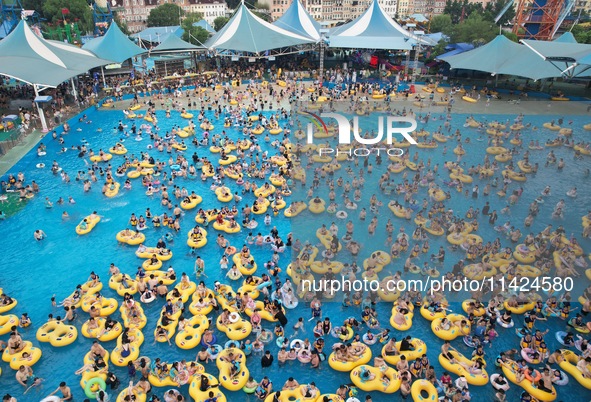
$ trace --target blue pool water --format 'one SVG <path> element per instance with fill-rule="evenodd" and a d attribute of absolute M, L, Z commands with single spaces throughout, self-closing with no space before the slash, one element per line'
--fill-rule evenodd
<path fill-rule="evenodd" d="M 133 275 L 141 261 L 134 255 L 135 247 L 119 244 L 115 239 L 116 233 L 126 227 L 130 214 L 142 215 L 148 206 L 154 213 L 164 213 L 158 197 L 147 197 L 140 181 L 134 179 L 132 191 L 122 189 L 117 197 L 109 199 L 100 194 L 101 181 L 95 184 L 90 193 L 83 193 L 82 184 L 74 181 L 77 171 L 86 169 L 85 163 L 73 150 L 59 155 L 60 144 L 48 137 L 42 141 L 47 145 L 48 154 L 40 159 L 33 150 L 12 169 L 10 173 L 25 172 L 27 183 L 35 179 L 42 191 L 17 215 L 0 223 L 0 237 L 4 238 L 3 267 L 0 271 L 0 284 L 6 293 L 18 299 L 19 304 L 11 313 L 19 315 L 28 311 L 35 325 L 22 331 L 24 338 L 39 346 L 35 338 L 36 329 L 45 321 L 48 313 L 63 314 L 63 310 L 51 308 L 50 298 L 54 293 L 58 301 L 69 295 L 78 283 L 83 283 L 94 269 L 102 278 L 105 296 L 121 299 L 108 285 L 108 266 L 112 261 L 125 273 Z M 587 253 L 591 249 L 589 241 L 580 238 L 580 219 L 587 211 L 587 200 L 591 199 L 591 190 L 584 172 L 591 167 L 590 158 L 574 162 L 571 148 L 553 148 L 558 158 L 565 157 L 566 167 L 561 173 L 554 168 L 542 169 L 525 183 L 512 183 L 510 190 L 522 185 L 525 191 L 519 204 L 512 207 L 510 219 L 500 216 L 498 225 L 508 219 L 522 227 L 528 204 L 539 195 L 546 184 L 552 184 L 552 192 L 530 230 L 538 233 L 549 223 L 565 226 L 567 234 L 574 233 Z M 1 394 L 10 393 L 21 401 L 36 401 L 55 389 L 61 380 L 72 386 L 76 401 L 84 398 L 74 371 L 83 365 L 82 358 L 92 343 L 79 332 L 79 337 L 73 345 L 60 349 L 42 343 L 43 359 L 33 367 L 36 375 L 45 379 L 44 387 L 22 396 L 22 387 L 14 381 L 14 372 L 2 361 Z M 278 389 L 290 375 L 302 383 L 314 380 L 323 393 L 334 392 L 339 384 L 350 382 L 348 373 L 334 372 L 325 361 L 317 371 L 294 361 L 277 370 L 277 362 L 270 369 L 261 369 L 258 355 L 247 359 L 251 375 L 259 380 L 268 374 Z M 78 123 L 77 117 L 71 120 L 72 131 L 65 137 L 67 146 L 78 145 L 84 137 L 95 151 L 106 150 L 120 138 L 110 131 L 123 116 L 121 112 L 88 110 L 87 114 L 92 124 Z M 162 344 L 153 345 L 152 333 L 162 302 L 155 302 L 144 307 L 149 321 L 144 333 L 147 339 L 141 347 L 141 355 L 170 361 L 194 358 L 198 350 L 185 351 Z M 356 225 L 355 239 L 363 244 L 360 261 L 376 249 L 385 249 L 385 221 L 391 218 L 396 229 L 410 224 L 397 218 L 384 206 L 380 210 L 377 234 L 370 238 L 354 212 L 351 216 Z M 186 232 L 193 226 L 196 209 L 185 213 L 180 230 L 170 247 L 175 255 L 170 262 L 178 274 L 185 272 L 192 274 L 195 255 L 188 255 Z M 428 356 L 435 367 L 438 379 L 442 372 L 437 360 L 441 341 L 431 333 L 430 324 L 417 314 L 409 334 L 424 339 L 428 345 Z M 216 231 L 210 230 L 208 246 L 196 252 L 206 261 L 206 284 L 212 288 L 214 280 L 221 278 L 218 262 L 223 252 L 215 246 Z M 452 125 L 471 137 L 473 144 L 465 146 L 469 154 L 463 159 L 468 166 L 482 162 L 487 142 L 478 142 L 476 130 L 462 127 L 466 115 L 453 115 Z M 500 338 L 486 351 L 490 375 L 493 371 L 492 359 L 501 351 L 516 347 L 518 339 L 513 331 L 499 328 Z M 421 159 L 440 164 L 439 183 L 448 178 L 441 165 L 444 161 L 457 159 L 452 151 L 456 144 L 449 141 L 447 155 L 442 155 L 443 147 L 417 150 Z M 220 205 L 209 189 L 210 183 L 186 179 L 174 183 L 204 196 L 203 209 Z M 310 309 L 302 304 L 298 309 L 288 311 L 288 336 L 293 333 L 291 326 L 302 316 L 307 323 L 304 330 L 296 336 L 313 338 Z M 356 309 L 343 307 L 337 302 L 324 304 L 323 313 L 337 325 L 350 316 L 360 316 Z M 87 236 L 77 236 L 74 229 L 78 222 L 94 210 L 103 217 L 101 223 Z M 565 219 L 554 220 L 549 217 L 554 206 L 573 185 L 579 189 L 576 201 L 568 199 Z M 571 378 L 568 388 L 557 388 L 560 397 L 583 401 L 591 394 Z M 381 170 L 375 169 L 373 174 L 366 178 L 364 198 L 359 204 L 369 209 L 369 196 L 375 193 L 388 204 L 376 185 Z M 482 195 L 477 201 L 455 193 L 449 206 L 462 215 L 472 205 L 481 208 L 484 203 Z M 430 237 L 433 253 L 443 244 L 447 251 L 444 273 L 464 254 L 450 251 L 444 237 Z M 322 222 L 329 224 L 333 220 L 326 214 L 318 216 L 305 211 L 299 221 L 308 224 L 311 239 Z M 555 319 L 539 325 L 540 330 L 550 329 L 547 339 L 550 350 L 558 347 L 552 332 L 567 329 L 562 321 Z M 47 168 L 38 170 L 35 165 L 41 161 L 49 166 L 56 159 L 73 181 L 66 185 Z M 525 130 L 523 137 L 525 145 L 533 138 L 542 142 L 557 135 L 541 128 L 537 131 Z M 470 386 L 474 400 L 493 400 L 492 386 Z M 131 137 L 124 142 L 130 156 L 147 150 L 148 139 L 138 142 Z M 74 197 L 76 204 L 45 209 L 44 200 L 46 196 L 55 202 L 58 197 Z M 391 303 L 377 303 L 378 319 L 388 328 Z M 157 112 L 162 132 L 170 129 L 173 124 L 186 124 L 178 117 L 166 119 L 163 112 Z M 284 237 L 291 229 L 291 223 L 281 213 L 272 220 Z M 581 126 L 588 121 L 572 116 L 575 140 L 588 139 Z M 252 246 L 258 264 L 270 259 L 272 252 L 268 248 Z M 147 246 L 154 245 L 167 229 L 145 230 Z M 483 221 L 478 233 L 487 241 L 499 236 Z M 537 126 L 560 116 L 527 116 L 525 121 Z M 530 160 L 543 166 L 548 149 L 531 152 Z M 223 390 L 229 400 L 255 400 L 253 396 Z M 228 235 L 233 245 L 240 246 L 248 232 L 244 229 L 239 235 Z M 490 202 L 499 212 L 506 204 L 491 191 Z M 49 237 L 40 243 L 33 240 L 33 230 L 41 228 Z M 400 396 L 371 393 L 374 401 L 396 400 Z M 432 119 L 424 128 L 433 133 L 444 121 Z M 196 151 L 201 156 L 210 156 L 208 149 L 190 146 L 187 156 Z M 522 389 L 512 385 L 507 400 L 517 400 Z M 381 277 L 402 267 L 400 259 L 382 272 Z M 453 345 L 464 354 L 472 353 L 458 338 Z M 126 385 L 126 369 L 110 367 Z M 282 254 L 280 265 L 284 268 L 289 263 L 290 253 Z M 586 279 L 576 284 L 575 297 L 587 284 Z M 75 325 L 80 329 L 88 315 L 81 313 Z M 361 118 L 361 127 L 373 129 L 370 119 Z M 168 161 L 169 154 L 150 153 L 157 159 Z M 206 371 L 217 376 L 215 364 L 206 364 Z M 268 232 L 259 217 L 259 226 L 254 232 Z M 474 115 L 477 120 L 493 120 L 492 116 Z M 115 156 L 111 162 L 115 168 L 123 157 Z M 71 218 L 62 222 L 61 214 L 65 209 Z M 113 350 L 115 341 L 103 344 L 107 350 Z M 228 129 L 233 139 L 240 136 L 236 130 Z M 240 188 L 231 180 L 228 185 L 236 192 Z M 327 189 L 322 189 L 317 194 L 327 199 Z M 513 116 L 493 116 L 503 122 Z M 276 355 L 277 348 L 273 342 L 268 348 Z M 374 357 L 382 345 L 373 345 Z M 160 397 L 167 388 L 155 390 Z M 274 325 L 266 322 L 265 328 L 272 329 Z M 180 389 L 188 397 L 187 386 Z M 397 339 L 404 335 L 393 330 Z M 334 176 L 347 175 L 341 170 Z M 398 184 L 402 179 L 399 174 L 395 179 Z M 519 316 L 516 327 L 522 324 Z M 241 203 L 252 202 L 251 197 Z M 420 194 L 426 196 L 426 188 Z"/>

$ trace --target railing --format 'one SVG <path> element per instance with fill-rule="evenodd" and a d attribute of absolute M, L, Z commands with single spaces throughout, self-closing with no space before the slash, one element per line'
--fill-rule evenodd
<path fill-rule="evenodd" d="M 9 138 L 0 142 L 0 155 L 6 154 L 9 150 L 18 145 L 19 145 L 26 136 L 26 134 L 21 134 L 19 130 L 15 127 L 10 134 Z"/>

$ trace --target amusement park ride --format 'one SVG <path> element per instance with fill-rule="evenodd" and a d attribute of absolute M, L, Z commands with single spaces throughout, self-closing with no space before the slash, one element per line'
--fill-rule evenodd
<path fill-rule="evenodd" d="M 40 28 L 40 20 L 39 15 L 36 11 L 23 9 L 20 0 L 0 0 L 0 39 L 6 37 L 18 24 L 21 19 L 26 19 L 32 27 Z M 92 11 L 94 27 L 93 36 L 103 36 L 113 19 L 112 7 L 120 7 L 121 0 L 92 0 L 90 6 Z M 77 23 L 65 23 L 57 27 L 45 27 L 47 36 L 51 39 L 55 40 L 66 41 L 72 43 L 80 41 L 83 35 L 80 31 Z"/>
<path fill-rule="evenodd" d="M 519 39 L 548 40 L 552 40 L 557 31 L 567 16 L 571 13 L 572 9 L 575 4 L 576 0 L 517 0 L 516 14 L 513 26 L 513 32 L 517 35 Z M 496 23 L 508 9 L 514 5 L 515 0 L 509 0 L 496 19 Z"/>
<path fill-rule="evenodd" d="M 101 36 L 105 34 L 113 19 L 113 15 L 110 3 L 111 3 L 115 6 L 121 2 L 116 1 L 98 0 L 94 0 L 92 3 L 93 10 L 94 32 L 94 36 Z"/>
<path fill-rule="evenodd" d="M 0 39 L 6 37 L 18 24 L 21 19 L 25 18 L 35 23 L 39 22 L 38 14 L 33 10 L 24 10 L 19 0 L 0 0 Z"/>

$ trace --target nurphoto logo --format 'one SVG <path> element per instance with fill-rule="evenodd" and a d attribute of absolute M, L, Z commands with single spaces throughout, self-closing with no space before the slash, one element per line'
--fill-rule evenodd
<path fill-rule="evenodd" d="M 417 129 L 417 123 L 414 118 L 401 116 L 377 116 L 378 127 L 377 132 L 374 138 L 369 138 L 361 134 L 359 128 L 359 120 L 357 116 L 352 118 L 353 127 L 351 127 L 351 122 L 346 116 L 336 113 L 321 113 L 319 116 L 313 113 L 307 112 L 319 122 L 322 129 L 328 133 L 328 129 L 324 119 L 329 118 L 336 120 L 338 129 L 338 139 L 339 145 L 349 145 L 354 141 L 359 144 L 368 146 L 372 146 L 383 142 L 385 137 L 386 145 L 392 145 L 394 142 L 405 141 L 412 145 L 416 145 L 417 143 L 410 133 Z M 381 148 L 377 147 L 367 148 L 359 147 L 343 149 L 326 147 L 320 147 L 316 150 L 321 156 L 331 154 L 346 154 L 349 156 L 367 156 L 373 152 L 380 154 L 381 151 L 385 152 L 390 156 L 403 156 L 404 150 L 400 148 L 386 147 Z M 312 123 L 308 123 L 307 128 L 307 144 L 314 144 L 314 129 Z M 400 127 L 401 124 L 411 124 L 407 126 Z"/>

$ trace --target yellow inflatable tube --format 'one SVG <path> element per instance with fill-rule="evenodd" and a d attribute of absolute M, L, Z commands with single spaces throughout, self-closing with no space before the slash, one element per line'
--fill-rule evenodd
<path fill-rule="evenodd" d="M 216 359 L 216 365 L 219 370 L 219 383 L 225 388 L 231 391 L 237 391 L 242 389 L 246 384 L 249 378 L 250 372 L 246 365 L 246 358 L 244 353 L 242 350 L 235 348 L 230 348 L 221 351 Z M 231 352 L 234 360 L 238 362 L 240 369 L 233 377 L 230 375 L 232 366 L 233 365 L 224 359 L 228 359 Z"/>
<path fill-rule="evenodd" d="M 386 344 L 382 349 L 382 356 L 386 362 L 392 365 L 396 365 L 400 360 L 401 356 L 405 356 L 407 361 L 410 362 L 422 357 L 423 355 L 427 353 L 427 344 L 420 339 L 416 338 L 412 338 L 410 342 L 413 348 L 412 350 L 399 352 L 399 355 L 386 355 Z M 399 350 L 402 342 L 398 340 L 395 344 L 397 350 Z"/>
<path fill-rule="evenodd" d="M 336 359 L 334 352 L 330 354 L 328 359 L 329 365 L 333 370 L 341 372 L 349 372 L 361 365 L 367 364 L 372 358 L 372 353 L 370 348 L 363 344 L 359 342 L 355 342 L 351 345 L 355 346 L 353 347 L 362 345 L 366 347 L 365 348 L 364 352 L 360 355 L 356 361 L 348 361 L 344 362 Z"/>
<path fill-rule="evenodd" d="M 509 362 L 502 365 L 502 370 L 504 375 L 508 380 L 517 385 L 521 387 L 532 396 L 540 401 L 545 401 L 552 402 L 557 398 L 557 394 L 555 389 L 553 386 L 551 392 L 545 392 L 534 386 L 530 380 L 524 378 L 521 382 L 517 382 L 516 374 L 518 371 L 518 367 L 517 363 L 513 361 L 509 361 Z"/>
<path fill-rule="evenodd" d="M 417 402 L 428 401 L 434 402 L 438 401 L 438 393 L 436 387 L 429 381 L 422 379 L 414 381 L 411 387 L 411 394 L 413 402 Z"/>
<path fill-rule="evenodd" d="M 446 330 L 441 327 L 442 320 L 445 318 L 437 318 L 433 320 L 431 324 L 431 328 L 434 334 L 441 339 L 447 340 L 451 340 L 455 339 L 459 336 L 465 336 L 470 334 L 471 326 L 469 320 L 465 316 L 458 314 L 449 314 L 446 318 L 450 321 L 451 327 Z M 466 325 L 462 326 L 461 328 L 456 325 L 457 322 L 459 322 L 461 326 L 461 321 L 466 321 Z"/>
<path fill-rule="evenodd" d="M 36 338 L 41 342 L 48 342 L 55 347 L 61 347 L 69 345 L 77 339 L 78 333 L 77 328 L 74 326 L 68 325 L 56 320 L 52 320 L 47 322 L 37 330 Z"/>
<path fill-rule="evenodd" d="M 394 369 L 389 367 L 383 371 L 380 368 L 367 365 L 362 365 L 355 368 L 350 374 L 351 381 L 360 389 L 367 392 L 373 391 L 377 391 L 390 394 L 396 392 L 400 387 L 402 381 L 398 375 L 398 372 Z M 369 380 L 362 378 L 362 374 L 369 372 L 369 375 L 374 377 L 373 379 Z"/>
<path fill-rule="evenodd" d="M 135 402 L 146 402 L 147 396 L 146 394 L 142 393 L 139 392 L 135 387 L 131 389 L 128 387 L 123 390 L 119 393 L 117 397 L 116 402 L 124 402 L 128 400 L 132 400 Z M 135 396 L 135 399 L 126 399 L 126 398 L 131 395 Z"/>
<path fill-rule="evenodd" d="M 7 334 L 12 331 L 12 327 L 14 326 L 18 326 L 19 324 L 19 317 L 13 314 L 9 314 L 9 315 L 0 316 L 0 335 L 4 335 Z"/>
<path fill-rule="evenodd" d="M 573 352 L 569 350 L 562 349 L 561 353 L 563 360 L 558 364 L 562 369 L 576 379 L 577 382 L 587 389 L 591 390 L 591 379 L 584 377 L 582 372 L 576 367 L 576 365 L 582 357 L 577 355 Z M 591 369 L 591 365 L 587 365 L 587 369 Z"/>
<path fill-rule="evenodd" d="M 392 327 L 399 331 L 405 331 L 409 330 L 412 326 L 412 320 L 414 316 L 414 308 L 413 304 L 409 305 L 409 311 L 408 313 L 404 315 L 405 320 L 405 324 L 400 324 L 396 323 L 394 319 L 396 312 L 396 301 L 392 310 L 392 314 L 390 319 L 390 323 Z"/>
<path fill-rule="evenodd" d="M 448 351 L 455 359 L 458 363 L 453 363 L 441 354 L 439 356 L 439 361 L 444 369 L 453 373 L 464 376 L 470 385 L 475 385 L 480 386 L 487 385 L 489 381 L 488 375 L 485 369 L 481 369 L 481 374 L 472 374 L 465 368 L 459 364 L 459 362 L 465 363 L 471 366 L 474 362 L 468 359 L 458 352 L 456 351 Z"/>
<path fill-rule="evenodd" d="M 26 341 L 24 343 L 24 349 L 17 353 L 13 354 L 8 354 L 8 348 L 5 349 L 2 355 L 2 360 L 9 363 L 10 367 L 14 370 L 18 370 L 22 366 L 32 366 L 39 361 L 42 355 L 41 349 L 33 346 L 32 342 Z M 28 357 L 23 357 L 24 353 L 28 354 Z"/>
<path fill-rule="evenodd" d="M 231 340 L 240 340 L 244 339 L 249 336 L 252 331 L 252 325 L 249 321 L 242 319 L 238 318 L 237 322 L 232 322 L 226 325 L 222 324 L 221 315 L 216 322 L 216 326 L 218 330 L 225 333 L 227 337 Z M 239 317 L 238 313 L 233 313 Z"/>
<path fill-rule="evenodd" d="M 209 393 L 213 392 L 216 402 L 226 402 L 227 400 L 224 394 L 221 392 L 219 387 L 212 387 L 205 391 L 200 391 L 201 379 L 201 375 L 199 375 L 194 377 L 190 384 L 189 391 L 190 396 L 196 401 L 206 401 L 209 397 Z M 208 380 L 210 386 L 214 386 L 219 384 L 218 379 L 212 375 L 207 373 L 202 373 Z"/>
<path fill-rule="evenodd" d="M 86 223 L 86 228 L 83 228 L 82 225 L 83 221 L 78 225 L 76 227 L 76 233 L 80 235 L 84 235 L 90 233 L 99 221 L 100 223 L 100 218 L 101 217 L 97 216 L 93 218 L 89 215 L 89 216 L 85 217 Z"/>

